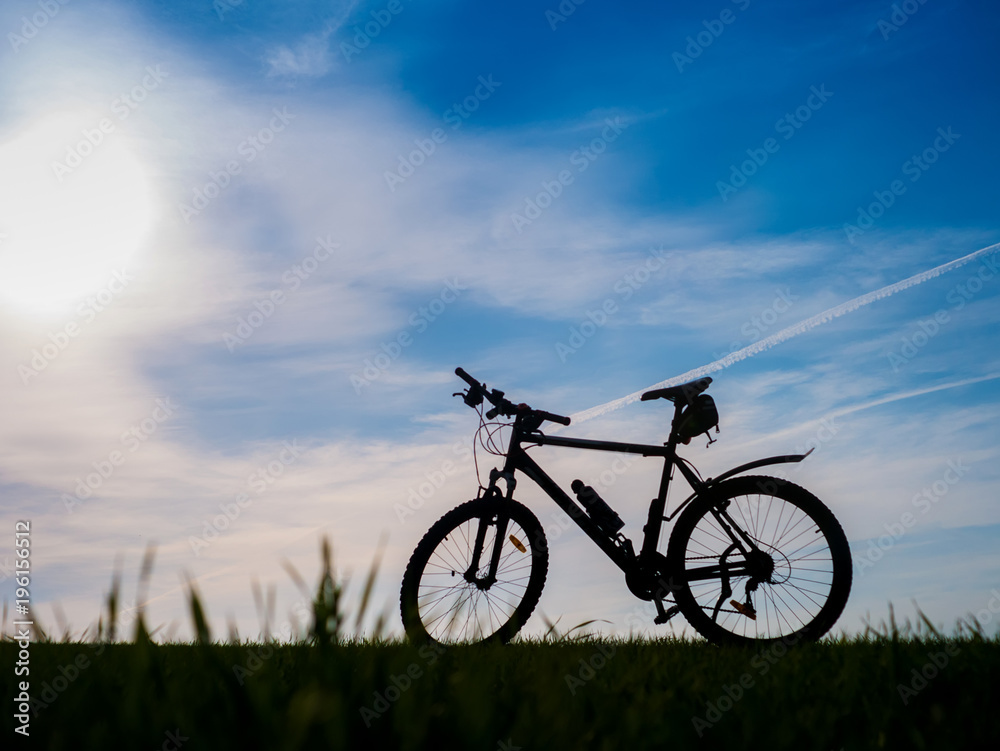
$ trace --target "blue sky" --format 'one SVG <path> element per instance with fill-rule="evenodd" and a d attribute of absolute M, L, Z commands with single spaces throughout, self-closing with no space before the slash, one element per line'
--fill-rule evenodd
<path fill-rule="evenodd" d="M 145 545 L 158 545 L 149 605 L 151 622 L 187 634 L 181 576 L 196 577 L 219 635 L 231 617 L 245 636 L 259 631 L 249 582 L 276 586 L 278 622 L 301 598 L 280 561 L 315 577 L 319 536 L 330 535 L 341 570 L 360 577 L 387 539 L 376 601 L 398 631 L 395 594 L 408 555 L 433 520 L 476 491 L 475 471 L 465 452 L 477 423 L 457 399 L 456 365 L 540 409 L 576 414 L 717 361 L 837 306 L 1000 242 L 997 217 L 998 11 L 988 2 L 712 2 L 688 4 L 381 2 L 17 2 L 0 9 L 0 374 L 4 380 L 0 465 L 3 526 L 32 519 L 33 598 L 50 623 L 59 606 L 77 633 L 94 621 L 120 555 L 129 599 Z M 856 589 L 837 628 L 852 633 L 916 603 L 943 627 L 987 607 L 1000 578 L 997 448 L 1000 252 L 991 251 L 742 356 L 713 376 L 723 424 L 720 443 L 687 454 L 708 475 L 760 456 L 817 444 L 820 450 L 788 474 L 820 496 L 843 522 L 856 555 Z M 599 617 L 606 633 L 625 633 L 652 618 L 580 532 L 552 536 L 552 573 L 539 610 L 566 625 Z M 547 449 L 538 456 L 558 479 L 593 481 L 638 537 L 658 468 L 645 462 L 611 473 L 613 457 Z M 566 433 L 654 443 L 664 439 L 666 413 L 655 404 L 630 404 L 577 424 Z M 399 506 L 450 461 L 456 466 L 418 508 L 402 516 Z M 522 485 L 522 499 L 559 530 L 552 502 Z M 205 527 L 242 497 L 245 503 L 210 542 Z M 0 549 L 0 590 L 12 596 L 8 547 Z M 906 512 L 915 522 L 893 536 Z"/>

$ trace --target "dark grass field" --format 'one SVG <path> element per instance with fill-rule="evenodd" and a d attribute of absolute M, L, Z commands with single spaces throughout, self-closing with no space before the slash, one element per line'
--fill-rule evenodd
<path fill-rule="evenodd" d="M 756 650 L 718 648 L 694 641 L 634 642 L 517 643 L 504 647 L 462 647 L 443 651 L 397 643 L 195 645 L 52 643 L 31 645 L 31 716 L 28 740 L 15 733 L 13 671 L 18 645 L 0 643 L 0 661 L 4 666 L 3 747 L 25 746 L 48 749 L 488 749 L 749 748 L 754 749 L 997 748 L 1000 740 L 995 682 L 1000 672 L 1000 644 L 974 637 L 961 639 L 873 638 Z"/>
<path fill-rule="evenodd" d="M 117 577 L 91 641 L 74 641 L 68 631 L 56 642 L 37 624 L 29 645 L 28 676 L 15 675 L 22 647 L 8 635 L 0 642 L 3 703 L 1 748 L 153 750 L 238 749 L 474 749 L 508 751 L 519 749 L 1000 749 L 996 680 L 1000 674 L 1000 637 L 986 637 L 977 625 L 959 624 L 953 637 L 941 634 L 923 617 L 913 626 L 892 621 L 861 636 L 762 649 L 717 647 L 695 640 L 602 640 L 551 631 L 545 639 L 516 641 L 508 646 L 417 647 L 406 642 L 345 637 L 348 621 L 342 609 L 342 588 L 333 575 L 328 544 L 323 545 L 323 572 L 312 599 L 312 624 L 297 643 L 213 641 L 196 590 L 188 589 L 194 643 L 157 644 L 149 638 L 141 611 L 128 643 L 116 638 Z M 356 631 L 368 604 L 378 564 L 368 574 L 354 621 Z M 152 565 L 151 552 L 143 563 L 139 592 L 144 592 Z M 30 681 L 26 696 L 20 694 L 20 680 Z M 15 731 L 28 720 L 27 737 Z"/>

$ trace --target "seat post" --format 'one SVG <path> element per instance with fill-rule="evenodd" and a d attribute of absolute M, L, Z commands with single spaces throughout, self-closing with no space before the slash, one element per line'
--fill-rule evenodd
<path fill-rule="evenodd" d="M 640 557 L 641 561 L 650 561 L 656 551 L 660 531 L 664 517 L 667 496 L 674 469 L 677 441 L 677 435 L 674 427 L 683 407 L 678 399 L 674 404 L 674 410 L 669 437 L 665 445 L 667 449 L 657 497 L 651 500 L 646 524 L 643 528 L 644 536 Z"/>

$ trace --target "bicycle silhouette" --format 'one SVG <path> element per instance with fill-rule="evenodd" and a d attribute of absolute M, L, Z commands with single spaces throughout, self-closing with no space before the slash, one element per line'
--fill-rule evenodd
<path fill-rule="evenodd" d="M 706 393 L 711 377 L 642 394 L 642 401 L 664 398 L 674 406 L 669 439 L 659 446 L 546 435 L 539 428 L 546 421 L 569 426 L 571 419 L 511 402 L 458 368 L 455 373 L 469 384 L 468 390 L 454 394 L 479 411 L 481 432 L 498 416 L 513 418 L 507 451 L 492 451 L 506 457 L 502 469 L 494 468 L 476 498 L 449 511 L 428 530 L 412 554 L 403 577 L 400 595 L 402 621 L 411 641 L 447 643 L 509 641 L 529 618 L 540 598 L 548 569 L 548 546 L 541 523 L 531 511 L 513 498 L 518 470 L 542 488 L 623 572 L 628 589 L 638 598 L 654 603 L 660 625 L 679 613 L 707 640 L 718 643 L 761 643 L 818 639 L 833 626 L 846 604 L 853 579 L 848 539 L 831 511 L 814 495 L 785 479 L 741 474 L 766 465 L 801 461 L 811 453 L 770 457 L 740 465 L 714 478 L 702 479 L 692 463 L 676 454 L 677 446 L 719 424 L 714 400 Z M 545 445 L 663 457 L 664 465 L 657 496 L 651 501 L 640 550 L 620 531 L 625 524 L 594 490 L 577 479 L 570 484 L 576 501 L 557 485 L 527 453 L 528 448 Z M 663 516 L 675 466 L 694 490 L 669 516 Z M 665 556 L 656 550 L 662 525 L 676 517 Z M 483 400 L 493 405 L 483 418 Z"/>

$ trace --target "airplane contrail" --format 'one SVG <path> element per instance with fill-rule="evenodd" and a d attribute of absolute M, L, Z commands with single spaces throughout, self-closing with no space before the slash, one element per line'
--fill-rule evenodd
<path fill-rule="evenodd" d="M 820 424 L 825 420 L 831 420 L 886 404 L 917 397 L 932 393 L 987 381 L 1000 379 L 1000 372 L 994 372 L 983 376 L 972 377 L 903 392 L 897 392 L 875 399 L 834 410 L 820 417 L 795 425 L 786 427 L 776 432 L 748 440 L 741 445 L 745 447 L 789 435 L 793 435 L 808 426 Z"/>
<path fill-rule="evenodd" d="M 614 400 L 571 415 L 573 422 L 577 423 L 607 414 L 637 401 L 645 391 L 681 384 L 716 372 L 771 348 L 787 340 L 876 301 L 887 297 L 941 275 L 981 257 L 1000 250 L 1000 243 L 996 243 L 954 260 L 850 300 L 779 331 L 774 334 L 715 361 Z"/>

